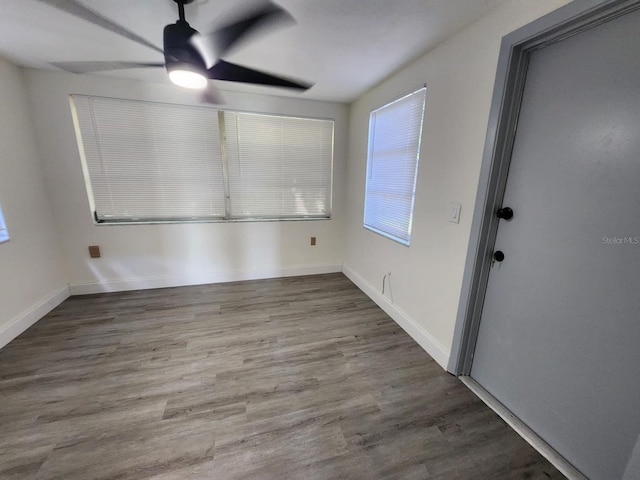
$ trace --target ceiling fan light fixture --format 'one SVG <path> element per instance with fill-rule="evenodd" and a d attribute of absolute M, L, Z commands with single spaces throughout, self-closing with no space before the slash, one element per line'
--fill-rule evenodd
<path fill-rule="evenodd" d="M 209 88 L 209 80 L 235 82 L 303 90 L 309 89 L 312 84 L 274 75 L 258 70 L 228 62 L 221 58 L 240 41 L 265 25 L 293 19 L 288 13 L 271 0 L 263 0 L 250 9 L 246 9 L 217 29 L 202 35 L 188 24 L 185 18 L 184 6 L 197 0 L 173 0 L 178 4 L 179 18 L 175 23 L 166 25 L 163 31 L 163 49 L 158 47 L 131 31 L 84 5 L 86 0 L 35 0 L 46 4 L 154 50 L 164 55 L 164 62 L 58 62 L 53 65 L 73 73 L 87 73 L 132 68 L 165 67 L 172 83 L 184 88 L 208 91 L 207 95 L 202 96 L 203 101 L 211 103 L 213 87 Z M 199 4 L 207 0 L 198 0 Z"/>
<path fill-rule="evenodd" d="M 169 79 L 175 84 L 182 87 L 190 89 L 203 90 L 207 85 L 207 78 L 202 74 L 196 71 L 179 67 L 169 71 Z"/>

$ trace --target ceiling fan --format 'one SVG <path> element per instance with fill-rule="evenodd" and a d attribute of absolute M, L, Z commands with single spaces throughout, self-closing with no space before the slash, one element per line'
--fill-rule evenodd
<path fill-rule="evenodd" d="M 213 88 L 208 79 L 282 87 L 306 91 L 313 84 L 271 74 L 225 61 L 221 58 L 236 44 L 258 28 L 268 24 L 290 22 L 294 19 L 281 7 L 267 0 L 237 14 L 230 22 L 210 33 L 201 34 L 189 25 L 185 18 L 185 6 L 195 0 L 174 0 L 178 6 L 179 18 L 175 24 L 169 24 L 164 27 L 164 46 L 163 50 L 136 34 L 75 0 L 38 0 L 44 3 L 66 12 L 164 54 L 164 63 L 106 61 L 92 62 L 56 62 L 52 65 L 73 73 L 84 73 L 133 68 L 142 68 L 165 67 L 172 82 L 183 87 L 197 89 L 208 89 L 204 96 L 203 100 L 217 103 Z"/>

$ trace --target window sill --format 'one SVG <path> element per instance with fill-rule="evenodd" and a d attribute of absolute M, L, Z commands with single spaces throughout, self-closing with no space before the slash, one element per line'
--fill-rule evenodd
<path fill-rule="evenodd" d="M 99 226 L 118 226 L 141 225 L 161 225 L 184 224 L 214 223 L 218 224 L 233 223 L 274 222 L 289 222 L 312 221 L 323 221 L 332 220 L 332 217 L 309 217 L 275 218 L 248 218 L 226 219 L 186 219 L 164 220 L 111 220 L 93 221 L 94 225 Z"/>

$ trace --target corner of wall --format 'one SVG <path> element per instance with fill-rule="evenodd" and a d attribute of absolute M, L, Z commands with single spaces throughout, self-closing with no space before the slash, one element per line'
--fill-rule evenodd
<path fill-rule="evenodd" d="M 33 114 L 30 110 L 23 69 L 0 58 L 0 121 L 4 122 L 0 135 L 0 156 L 3 160 L 0 188 L 3 211 L 11 239 L 0 246 L 0 263 L 2 267 L 0 278 L 0 304 L 2 308 L 0 319 L 0 348 L 12 340 L 68 297 L 69 292 L 61 260 L 61 247 L 52 215 L 51 204 L 43 176 L 42 162 L 37 149 L 37 143 L 33 125 Z"/>
<path fill-rule="evenodd" d="M 69 287 L 67 286 L 53 292 L 40 301 L 30 306 L 20 314 L 11 319 L 0 328 L 0 348 L 2 348 L 42 318 L 67 299 L 70 295 Z"/>
<path fill-rule="evenodd" d="M 450 352 L 444 347 L 430 334 L 425 330 L 414 320 L 401 309 L 393 304 L 385 297 L 371 284 L 360 275 L 350 266 L 343 264 L 343 273 L 402 328 L 446 371 L 448 365 Z"/>

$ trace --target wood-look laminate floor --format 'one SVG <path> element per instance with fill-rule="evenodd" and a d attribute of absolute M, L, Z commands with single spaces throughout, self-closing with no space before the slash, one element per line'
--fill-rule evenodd
<path fill-rule="evenodd" d="M 0 351 L 0 478 L 23 479 L 265 479 L 464 479 L 565 478 L 459 382 L 440 368 L 407 334 L 341 274 L 326 275 L 72 297 Z"/>

